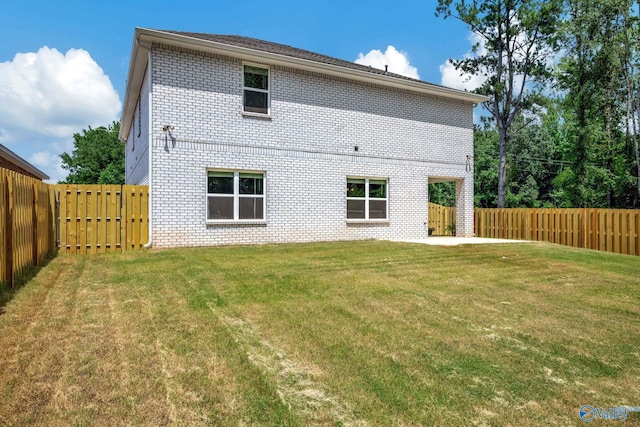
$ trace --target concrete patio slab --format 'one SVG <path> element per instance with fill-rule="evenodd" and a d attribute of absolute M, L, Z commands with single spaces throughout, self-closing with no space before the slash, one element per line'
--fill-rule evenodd
<path fill-rule="evenodd" d="M 460 237 L 437 236 L 424 239 L 390 239 L 390 241 L 399 242 L 424 244 L 429 245 L 452 246 L 466 244 L 487 244 L 510 243 L 535 243 L 532 241 L 490 238 L 472 237 L 470 238 Z"/>

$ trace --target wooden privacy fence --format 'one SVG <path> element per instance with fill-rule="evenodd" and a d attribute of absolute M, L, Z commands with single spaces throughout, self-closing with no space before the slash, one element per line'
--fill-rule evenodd
<path fill-rule="evenodd" d="M 540 208 L 474 208 L 475 236 L 480 237 L 545 241 L 576 247 L 593 249 L 631 255 L 640 255 L 640 210 L 612 209 L 590 209 L 586 208 L 570 209 Z M 434 234 L 445 234 L 447 225 L 455 220 L 456 208 L 429 203 L 429 228 L 434 227 Z"/>
<path fill-rule="evenodd" d="M 23 272 L 27 267 L 40 265 L 44 260 L 56 248 L 55 231 L 55 199 L 47 184 L 41 181 L 0 167 L 0 282 L 8 282 L 12 284 Z"/>
<path fill-rule="evenodd" d="M 452 235 L 451 227 L 455 227 L 456 215 L 456 208 L 448 207 L 433 203 L 428 203 L 428 215 L 429 233 L 433 235 L 443 236 L 443 235 Z"/>
<path fill-rule="evenodd" d="M 148 242 L 148 187 L 127 185 L 52 185 L 0 167 L 0 283 L 13 283 L 28 267 L 41 265 L 47 256 L 58 248 L 63 253 L 90 253 L 139 250 Z"/>
<path fill-rule="evenodd" d="M 60 251 L 64 253 L 92 253 L 137 250 L 143 247 L 148 241 L 148 187 L 131 185 L 67 185 L 59 184 L 51 186 L 58 203 L 59 220 L 58 237 Z"/>
<path fill-rule="evenodd" d="M 505 209 L 475 208 L 475 234 L 479 237 L 489 237 L 544 241 L 582 248 L 586 248 L 632 255 L 640 255 L 640 210 L 606 209 L 556 209 L 552 208 L 530 209 Z"/>

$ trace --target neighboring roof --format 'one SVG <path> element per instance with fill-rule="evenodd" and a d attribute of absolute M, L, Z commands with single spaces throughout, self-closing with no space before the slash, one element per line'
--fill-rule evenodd
<path fill-rule="evenodd" d="M 442 86 L 407 77 L 375 68 L 285 45 L 236 35 L 223 35 L 137 28 L 135 32 L 124 103 L 120 137 L 124 139 L 128 134 L 139 91 L 143 80 L 148 58 L 147 53 L 153 42 L 219 54 L 249 60 L 260 61 L 330 75 L 415 91 L 476 104 L 487 100 L 485 96 Z"/>
<path fill-rule="evenodd" d="M 42 180 L 48 180 L 50 177 L 22 158 L 6 147 L 0 143 L 0 157 L 5 159 L 9 162 L 17 166 L 32 175 Z"/>

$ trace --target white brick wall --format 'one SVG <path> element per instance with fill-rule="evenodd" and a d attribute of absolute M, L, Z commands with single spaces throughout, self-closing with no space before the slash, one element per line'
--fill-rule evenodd
<path fill-rule="evenodd" d="M 146 75 L 143 82 L 139 99 L 135 110 L 131 128 L 127 139 L 125 155 L 125 183 L 130 184 L 148 184 L 149 154 L 149 98 L 148 79 Z"/>
<path fill-rule="evenodd" d="M 428 176 L 460 178 L 458 200 L 458 235 L 473 234 L 473 175 L 465 171 L 466 156 L 472 154 L 472 106 L 466 103 L 334 78 L 275 66 L 271 66 L 271 119 L 242 116 L 242 61 L 154 45 L 152 52 L 153 114 L 151 151 L 152 161 L 152 187 L 153 245 L 158 246 L 190 246 L 247 243 L 289 242 L 382 238 L 419 238 L 427 236 Z M 207 169 L 265 170 L 266 188 L 266 225 L 207 225 L 206 220 L 206 173 Z M 346 220 L 346 176 L 388 178 L 389 222 L 382 224 L 348 224 Z M 162 125 L 175 126 L 171 134 L 162 132 Z"/>

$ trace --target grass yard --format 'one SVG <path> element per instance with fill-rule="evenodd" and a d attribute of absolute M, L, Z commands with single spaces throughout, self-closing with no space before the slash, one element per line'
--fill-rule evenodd
<path fill-rule="evenodd" d="M 304 425 L 431 425 L 446 426 L 479 425 L 512 426 L 583 425 L 577 411 L 584 404 L 607 408 L 620 405 L 640 406 L 640 258 L 545 244 L 476 245 L 445 247 L 370 241 L 361 242 L 184 249 L 117 254 L 56 257 L 13 296 L 0 318 L 0 425 Z M 640 425 L 640 413 L 630 413 L 624 425 Z"/>

